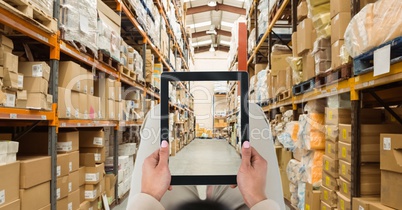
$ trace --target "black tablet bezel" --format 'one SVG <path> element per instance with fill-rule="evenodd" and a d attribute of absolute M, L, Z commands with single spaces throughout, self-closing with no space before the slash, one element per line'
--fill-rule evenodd
<path fill-rule="evenodd" d="M 241 144 L 249 140 L 249 117 L 248 88 L 249 85 L 247 72 L 220 71 L 204 72 L 201 71 L 197 72 L 163 72 L 161 76 L 161 119 L 160 142 L 169 138 L 169 133 L 169 82 L 174 81 L 240 81 L 240 105 L 241 127 Z M 184 176 L 186 175 L 172 175 L 171 185 L 228 185 L 237 184 L 236 177 L 236 175 L 193 175 Z"/>

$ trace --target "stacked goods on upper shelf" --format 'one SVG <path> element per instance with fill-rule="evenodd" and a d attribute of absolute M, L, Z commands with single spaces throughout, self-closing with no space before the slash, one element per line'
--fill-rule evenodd
<path fill-rule="evenodd" d="M 261 37 L 267 30 L 269 23 L 269 15 L 276 2 L 274 1 L 265 0 L 261 0 L 258 5 L 258 11 L 260 12 L 258 18 L 258 25 L 257 27 L 259 32 L 257 37 L 256 38 L 257 42 L 259 41 Z"/>
<path fill-rule="evenodd" d="M 366 5 L 362 10 L 353 17 L 345 32 L 345 47 L 348 53 L 353 57 L 355 57 L 373 48 L 402 35 L 399 29 L 401 28 L 401 14 L 399 9 L 402 7 L 402 2 L 395 0 L 386 1 L 382 0 L 377 1 L 368 1 L 376 3 Z M 383 33 L 385 29 L 387 33 Z"/>
<path fill-rule="evenodd" d="M 255 99 L 258 104 L 258 102 L 260 103 L 272 98 L 271 92 L 269 91 L 271 88 L 269 78 L 269 74 L 267 70 L 264 70 L 267 68 L 267 64 L 256 64 L 255 67 L 256 74 L 256 78 L 255 95 Z M 259 70 L 258 74 L 257 71 L 257 70 Z"/>
<path fill-rule="evenodd" d="M 68 0 L 64 0 L 60 2 L 60 24 L 61 38 L 73 44 L 82 51 L 86 52 L 85 48 L 89 48 L 93 54 L 97 55 L 98 46 L 97 39 L 98 35 L 97 26 L 98 22 L 97 15 L 97 0 L 86 0 L 78 1 Z M 77 46 L 74 42 L 78 42 L 81 46 Z"/>
<path fill-rule="evenodd" d="M 115 60 L 120 61 L 120 51 L 121 39 L 120 35 L 121 25 L 121 16 L 116 13 L 103 2 L 101 0 L 97 0 L 97 35 L 98 33 L 97 40 L 97 45 L 98 49 L 102 51 L 103 53 L 108 54 Z"/>
<path fill-rule="evenodd" d="M 270 85 L 267 86 L 273 89 L 267 92 L 271 92 L 270 97 L 275 98 L 280 94 L 291 89 L 292 85 L 292 81 L 291 80 L 292 76 L 292 72 L 287 62 L 288 57 L 292 57 L 292 53 L 287 46 L 281 45 L 274 45 L 272 50 L 271 57 L 271 70 L 269 75 L 270 79 Z"/>
<path fill-rule="evenodd" d="M 332 70 L 337 68 L 348 61 L 349 55 L 345 54 L 343 49 L 344 41 L 344 37 L 345 31 L 349 23 L 351 18 L 350 7 L 350 3 L 345 0 L 341 1 L 331 1 L 331 14 L 330 12 L 331 20 L 331 29 L 332 33 L 331 38 L 332 58 L 332 62 L 331 66 Z"/>
<path fill-rule="evenodd" d="M 255 31 L 257 29 L 253 28 L 249 34 L 247 47 L 249 48 L 247 50 L 248 54 L 252 54 L 252 53 L 254 49 L 257 44 L 256 34 Z"/>
<path fill-rule="evenodd" d="M 126 108 L 128 109 L 128 119 L 129 121 L 134 120 L 138 120 L 143 119 L 144 115 L 143 106 L 144 108 L 144 99 L 142 93 L 138 90 L 126 90 L 125 93 Z"/>
<path fill-rule="evenodd" d="M 143 72 L 143 59 L 138 51 L 136 51 L 133 47 L 129 46 L 127 48 L 127 62 L 128 68 L 130 71 L 134 71 L 135 75 L 136 73 L 137 80 L 142 81 L 144 81 Z"/>
<path fill-rule="evenodd" d="M 53 17 L 53 7 L 54 1 L 52 0 L 33 0 L 29 2 L 31 2 L 39 9 L 46 13 L 47 16 Z"/>

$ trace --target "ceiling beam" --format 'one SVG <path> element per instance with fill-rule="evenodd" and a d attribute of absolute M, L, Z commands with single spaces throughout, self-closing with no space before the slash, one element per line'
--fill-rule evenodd
<path fill-rule="evenodd" d="M 208 52 L 210 48 L 211 45 L 206 45 L 208 46 L 204 46 L 196 47 L 194 50 L 195 55 L 197 53 Z M 230 47 L 228 46 L 219 45 L 214 49 L 217 51 L 229 52 Z"/>
<path fill-rule="evenodd" d="M 188 8 L 186 14 L 186 15 L 190 15 L 204 12 L 213 11 L 213 10 L 218 11 L 224 11 L 241 15 L 246 15 L 246 10 L 242 8 L 232 6 L 218 3 L 215 7 L 211 7 L 207 5 L 196 7 Z"/>
<path fill-rule="evenodd" d="M 199 32 L 192 33 L 192 38 L 198 38 L 204 36 L 210 36 L 210 34 L 205 33 L 208 31 L 201 31 Z M 229 37 L 233 36 L 231 34 L 231 32 L 219 29 L 215 29 L 217 33 L 217 35 L 220 35 Z"/>

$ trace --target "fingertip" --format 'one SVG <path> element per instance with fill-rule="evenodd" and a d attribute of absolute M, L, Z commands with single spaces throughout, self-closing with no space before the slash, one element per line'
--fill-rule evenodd
<path fill-rule="evenodd" d="M 163 148 L 167 148 L 168 146 L 168 142 L 165 140 L 163 140 L 161 146 Z"/>
<path fill-rule="evenodd" d="M 243 146 L 243 148 L 247 149 L 250 148 L 250 144 L 249 141 L 244 141 Z"/>

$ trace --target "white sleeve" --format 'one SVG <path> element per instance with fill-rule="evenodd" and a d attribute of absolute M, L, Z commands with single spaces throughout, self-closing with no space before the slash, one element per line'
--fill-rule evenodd
<path fill-rule="evenodd" d="M 129 210 L 165 210 L 165 209 L 160 202 L 153 197 L 147 194 L 143 193 L 141 193 L 134 195 L 130 200 L 129 198 L 128 204 L 126 209 Z"/>

